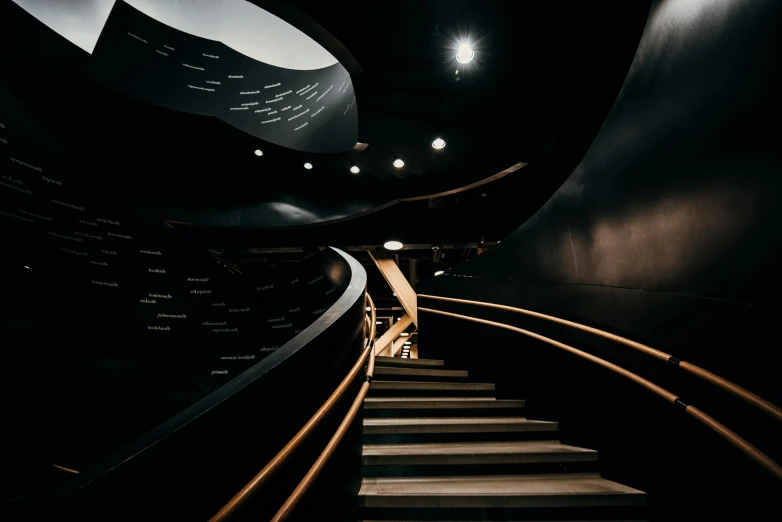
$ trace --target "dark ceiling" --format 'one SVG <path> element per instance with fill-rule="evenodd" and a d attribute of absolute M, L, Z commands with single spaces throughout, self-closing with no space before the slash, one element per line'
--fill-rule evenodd
<path fill-rule="evenodd" d="M 387 227 L 383 234 L 425 234 L 416 241 L 429 244 L 438 222 L 458 241 L 478 241 L 480 234 L 501 237 L 542 204 L 580 159 L 608 111 L 627 70 L 645 22 L 649 2 L 596 3 L 448 0 L 293 2 L 255 2 L 305 31 L 339 57 L 354 77 L 359 111 L 359 140 L 370 145 L 361 153 L 316 157 L 267 144 L 220 121 L 152 106 L 111 90 L 89 78 L 83 71 L 89 56 L 8 1 L 3 4 L 2 44 L 7 51 L 3 77 L 16 95 L 81 162 L 96 181 L 117 192 L 145 216 L 180 223 L 221 226 L 210 228 L 180 226 L 185 234 L 210 244 L 291 245 L 372 243 L 379 241 L 371 233 L 378 220 Z M 456 189 L 494 175 L 520 162 L 531 165 L 467 193 L 401 204 L 329 229 L 288 229 L 267 235 L 241 229 L 224 236 L 225 226 L 253 229 L 324 222 L 361 214 L 398 200 Z M 470 35 L 476 41 L 476 60 L 457 74 L 452 50 L 453 35 Z M 446 149 L 434 152 L 429 143 L 439 135 L 447 141 Z M 395 155 L 405 159 L 403 170 L 390 166 Z M 357 176 L 348 171 L 352 162 L 362 169 Z M 312 171 L 302 169 L 305 160 L 316 165 Z M 252 153 L 258 147 L 265 151 L 260 159 Z"/>

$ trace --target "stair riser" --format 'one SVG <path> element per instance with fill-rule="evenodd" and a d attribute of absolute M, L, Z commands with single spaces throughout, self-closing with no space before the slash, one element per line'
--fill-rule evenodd
<path fill-rule="evenodd" d="M 560 432 L 556 431 L 525 431 L 458 433 L 434 433 L 370 434 L 364 433 L 363 438 L 364 444 L 391 444 L 449 442 L 482 442 L 505 441 L 548 440 L 557 440 Z"/>
<path fill-rule="evenodd" d="M 373 373 L 373 378 L 380 380 L 385 380 L 390 381 L 394 380 L 415 381 L 432 381 L 455 382 L 463 381 L 467 379 L 469 375 L 466 371 L 435 369 L 401 368 L 392 367 L 390 368 L 382 368 L 376 367 Z"/>
<path fill-rule="evenodd" d="M 409 397 L 494 397 L 497 393 L 492 390 L 433 390 L 407 389 L 398 390 L 374 389 L 370 386 L 369 397 L 398 397 L 402 395 Z"/>
<path fill-rule="evenodd" d="M 363 477 L 404 477 L 486 475 L 521 474 L 544 474 L 567 473 L 598 472 L 598 461 L 568 462 L 552 462 L 485 464 L 425 465 L 363 465 Z"/>
<path fill-rule="evenodd" d="M 450 408 L 384 408 L 372 409 L 364 407 L 364 418 L 396 418 L 405 417 L 409 418 L 432 417 L 453 417 L 458 416 L 483 417 L 514 416 L 523 415 L 524 411 L 523 408 L 514 407 L 512 408 L 472 408 L 468 409 Z"/>
<path fill-rule="evenodd" d="M 444 361 L 440 360 L 416 359 L 407 359 L 399 357 L 395 357 L 390 359 L 385 357 L 376 357 L 376 365 L 400 367 L 421 368 L 428 368 L 441 369 L 445 366 Z"/>

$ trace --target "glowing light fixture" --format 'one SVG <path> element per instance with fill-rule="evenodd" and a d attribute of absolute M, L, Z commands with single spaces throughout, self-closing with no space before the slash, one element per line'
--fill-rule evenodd
<path fill-rule="evenodd" d="M 403 337 L 408 337 L 410 334 L 406 332 L 404 332 L 399 335 Z"/>
<path fill-rule="evenodd" d="M 308 170 L 311 170 L 313 167 L 314 166 L 310 163 L 308 162 L 304 164 L 304 168 Z"/>
<path fill-rule="evenodd" d="M 405 340 L 404 345 L 410 345 L 412 344 L 411 341 L 406 341 Z"/>
<path fill-rule="evenodd" d="M 444 148 L 446 144 L 445 140 L 442 140 L 444 139 L 437 137 L 432 143 L 432 147 L 435 149 L 439 150 Z"/>
<path fill-rule="evenodd" d="M 392 240 L 384 243 L 384 247 L 388 250 L 394 251 L 402 249 L 404 245 L 400 241 Z"/>
<path fill-rule="evenodd" d="M 378 325 L 382 325 L 384 323 L 381 321 L 376 321 L 377 326 Z"/>
<path fill-rule="evenodd" d="M 354 165 L 353 164 L 350 168 L 350 172 L 354 174 L 358 174 L 360 172 L 360 168 L 358 166 Z"/>
<path fill-rule="evenodd" d="M 393 162 L 393 166 L 397 168 L 401 168 L 404 167 L 405 163 L 401 158 L 396 158 Z"/>
<path fill-rule="evenodd" d="M 366 307 L 366 311 L 368 312 L 372 310 L 371 309 L 370 307 Z"/>
<path fill-rule="evenodd" d="M 460 63 L 465 64 L 473 60 L 475 53 L 471 46 L 467 43 L 462 43 L 459 47 L 456 54 L 456 60 Z"/>
<path fill-rule="evenodd" d="M 260 157 L 263 156 L 263 152 L 259 149 L 256 149 L 254 152 L 256 156 Z"/>
<path fill-rule="evenodd" d="M 434 276 L 438 276 L 444 274 L 444 271 L 442 270 L 438 271 L 437 270 L 434 274 Z"/>
<path fill-rule="evenodd" d="M 25 265 L 24 266 L 25 269 L 30 269 L 30 267 Z"/>

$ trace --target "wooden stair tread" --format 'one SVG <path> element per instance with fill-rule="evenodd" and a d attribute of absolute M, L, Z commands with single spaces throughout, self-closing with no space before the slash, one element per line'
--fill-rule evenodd
<path fill-rule="evenodd" d="M 638 490 L 604 479 L 597 474 L 582 474 L 509 475 L 491 476 L 400 477 L 363 478 L 359 494 L 360 506 L 372 508 L 529 508 L 645 505 L 645 494 Z"/>

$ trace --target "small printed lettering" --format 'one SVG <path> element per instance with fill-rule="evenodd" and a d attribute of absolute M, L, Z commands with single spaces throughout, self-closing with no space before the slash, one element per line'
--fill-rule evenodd
<path fill-rule="evenodd" d="M 16 209 L 22 214 L 40 219 L 51 222 L 53 219 L 49 217 L 47 217 L 33 213 L 27 211 L 21 208 Z"/>
<path fill-rule="evenodd" d="M 70 208 L 76 210 L 83 211 L 86 210 L 82 207 L 66 203 L 58 200 L 52 199 L 50 199 L 51 202 Z"/>
<path fill-rule="evenodd" d="M 136 39 L 144 43 L 148 43 L 147 41 L 132 33 L 128 32 L 127 34 Z"/>
<path fill-rule="evenodd" d="M 147 268 L 149 273 L 163 274 L 167 273 L 165 269 L 160 269 L 154 268 L 156 269 L 151 268 Z"/>
<path fill-rule="evenodd" d="M 118 283 L 114 282 L 109 282 L 97 281 L 93 279 L 90 283 L 103 286 L 114 287 L 119 287 Z"/>

